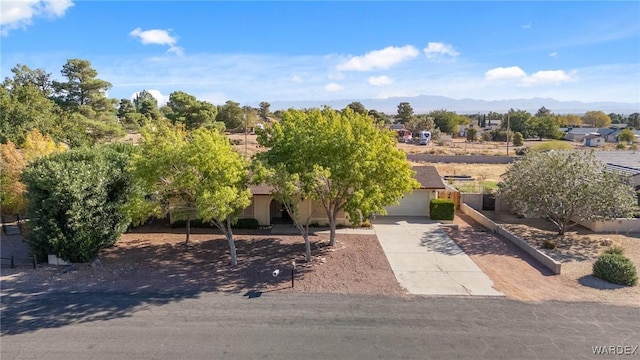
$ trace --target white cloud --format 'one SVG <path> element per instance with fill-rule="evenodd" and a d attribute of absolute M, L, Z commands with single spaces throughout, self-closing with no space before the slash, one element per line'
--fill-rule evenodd
<path fill-rule="evenodd" d="M 376 69 L 387 69 L 404 61 L 418 56 L 419 52 L 415 47 L 408 45 L 403 47 L 394 47 L 392 46 L 379 50 L 372 51 L 362 56 L 355 56 L 342 63 L 337 66 L 337 71 L 368 71 Z"/>
<path fill-rule="evenodd" d="M 144 31 L 140 28 L 137 28 L 130 32 L 130 35 L 139 38 L 144 45 L 150 44 L 154 44 L 163 45 L 169 46 L 168 52 L 173 53 L 180 56 L 183 55 L 183 49 L 177 46 L 177 38 L 169 34 L 170 30 L 153 29 Z"/>
<path fill-rule="evenodd" d="M 2 11 L 0 11 L 0 35 L 7 36 L 10 30 L 24 28 L 32 23 L 33 18 L 38 17 L 43 17 L 52 18 L 61 17 L 65 14 L 66 10 L 74 5 L 71 0 L 18 0 L 14 1 L 2 1 Z"/>
<path fill-rule="evenodd" d="M 297 83 L 302 83 L 303 81 L 302 77 L 298 75 L 294 75 L 291 79 L 292 82 Z"/>
<path fill-rule="evenodd" d="M 500 67 L 489 70 L 485 74 L 485 79 L 490 81 L 511 80 L 518 80 L 522 85 L 529 86 L 548 84 L 555 84 L 574 80 L 574 77 L 563 70 L 545 70 L 536 72 L 528 76 L 526 72 L 517 66 L 507 67 L 508 68 Z"/>
<path fill-rule="evenodd" d="M 573 80 L 571 76 L 562 70 L 548 70 L 546 71 L 539 71 L 531 75 L 524 78 L 523 83 L 528 86 L 531 86 L 541 84 L 555 84 L 569 81 Z"/>
<path fill-rule="evenodd" d="M 558 53 L 557 52 L 553 52 L 548 55 L 551 57 L 557 57 Z"/>
<path fill-rule="evenodd" d="M 429 42 L 426 48 L 423 49 L 424 53 L 426 54 L 427 58 L 432 59 L 438 58 L 447 55 L 445 56 L 455 57 L 460 54 L 454 49 L 452 45 L 444 43 L 438 42 Z"/>
<path fill-rule="evenodd" d="M 501 67 L 495 68 L 490 70 L 485 73 L 485 79 L 492 81 L 497 80 L 515 79 L 520 78 L 526 77 L 526 73 L 518 66 L 513 66 L 511 67 Z"/>
<path fill-rule="evenodd" d="M 530 30 L 532 28 L 532 24 L 530 23 L 526 24 L 525 24 L 520 27 L 525 30 Z"/>
<path fill-rule="evenodd" d="M 330 83 L 325 86 L 325 90 L 329 92 L 335 92 L 340 91 L 344 89 L 344 87 L 339 84 L 335 83 Z"/>
<path fill-rule="evenodd" d="M 393 80 L 387 76 L 383 75 L 384 76 L 373 76 L 368 78 L 369 85 L 370 84 L 374 86 L 382 86 L 389 85 L 393 83 Z"/>

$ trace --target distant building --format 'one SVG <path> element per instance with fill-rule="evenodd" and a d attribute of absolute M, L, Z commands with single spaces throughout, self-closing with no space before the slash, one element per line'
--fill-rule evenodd
<path fill-rule="evenodd" d="M 605 139 L 602 135 L 598 134 L 594 134 L 593 133 L 586 135 L 584 138 L 584 145 L 590 147 L 595 147 L 604 145 L 605 141 Z"/>

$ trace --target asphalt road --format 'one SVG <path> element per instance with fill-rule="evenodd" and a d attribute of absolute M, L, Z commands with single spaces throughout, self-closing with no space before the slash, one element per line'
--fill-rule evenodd
<path fill-rule="evenodd" d="M 629 346 L 628 352 L 640 344 L 640 309 L 585 303 L 565 303 L 555 302 L 536 304 L 522 303 L 500 298 L 439 297 L 403 299 L 367 296 L 292 294 L 267 293 L 257 297 L 203 293 L 172 295 L 155 294 L 53 293 L 34 295 L 4 293 L 2 297 L 0 356 L 2 360 L 19 359 L 341 359 L 546 359 L 607 358 L 593 355 L 592 346 Z M 640 358 L 640 349 L 635 354 L 624 358 Z"/>

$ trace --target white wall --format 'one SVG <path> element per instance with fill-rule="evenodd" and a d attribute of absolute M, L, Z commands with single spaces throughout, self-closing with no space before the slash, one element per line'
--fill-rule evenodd
<path fill-rule="evenodd" d="M 579 223 L 583 226 L 587 227 L 592 231 L 598 233 L 619 233 L 640 232 L 640 219 L 634 218 L 629 219 L 627 218 L 618 219 L 607 221 L 586 221 Z"/>

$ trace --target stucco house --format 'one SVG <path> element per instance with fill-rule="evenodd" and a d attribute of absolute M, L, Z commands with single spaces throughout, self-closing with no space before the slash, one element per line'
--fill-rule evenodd
<path fill-rule="evenodd" d="M 398 216 L 429 216 L 429 204 L 431 200 L 437 198 L 437 192 L 445 189 L 445 185 L 435 167 L 431 166 L 416 166 L 412 168 L 416 172 L 415 177 L 420 186 L 411 193 L 406 194 L 403 198 L 399 200 L 399 204 L 386 207 L 387 215 Z M 255 218 L 261 226 L 266 226 L 281 223 L 290 223 L 291 219 L 281 203 L 271 196 L 272 187 L 263 184 L 249 188 L 253 195 L 251 205 L 243 210 L 242 218 Z M 321 204 L 306 198 L 299 205 L 301 218 L 305 219 L 310 216 L 310 223 L 328 224 L 328 220 L 324 209 Z M 337 223 L 341 225 L 350 225 L 347 215 L 341 210 L 337 217 Z"/>
<path fill-rule="evenodd" d="M 582 142 L 587 135 L 592 134 L 598 134 L 598 128 L 568 128 L 565 133 L 564 138 L 565 140 L 578 142 Z"/>

